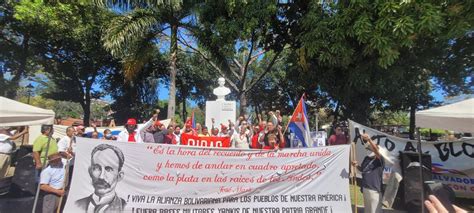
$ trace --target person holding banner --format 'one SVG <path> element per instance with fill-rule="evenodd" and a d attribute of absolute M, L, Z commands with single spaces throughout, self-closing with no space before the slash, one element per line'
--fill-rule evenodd
<path fill-rule="evenodd" d="M 261 149 L 262 147 L 260 143 L 259 142 L 259 138 L 262 131 L 260 129 L 259 125 L 255 125 L 254 127 L 253 125 L 253 133 L 251 139 L 251 143 L 250 147 L 253 149 Z"/>
<path fill-rule="evenodd" d="M 173 134 L 175 137 L 176 144 L 178 144 L 179 146 L 181 137 L 181 131 L 180 127 L 176 125 L 174 128 L 174 130 Z"/>
<path fill-rule="evenodd" d="M 177 144 L 177 142 L 175 138 L 175 136 L 173 132 L 173 126 L 171 125 L 169 125 L 167 129 L 168 134 L 164 136 L 163 143 L 166 144 Z"/>
<path fill-rule="evenodd" d="M 362 173 L 362 177 L 361 190 L 363 194 L 364 200 L 364 212 L 369 213 L 378 213 L 382 212 L 382 187 L 383 181 L 382 177 L 385 164 L 382 155 L 380 154 L 378 146 L 373 142 L 368 134 L 362 134 L 361 137 L 364 143 L 364 146 L 367 152 L 367 154 L 360 166 L 357 165 L 357 161 L 353 161 L 352 164 Z"/>
<path fill-rule="evenodd" d="M 251 148 L 249 146 L 250 136 L 251 138 L 251 133 L 252 132 L 248 131 L 246 122 L 244 120 L 239 127 L 239 132 L 232 135 L 231 142 L 231 147 L 236 148 L 247 149 Z"/>
<path fill-rule="evenodd" d="M 218 135 L 220 137 L 227 137 L 231 136 L 229 129 L 230 127 L 228 128 L 226 125 L 222 124 L 219 125 L 221 125 L 221 129 Z M 231 124 L 229 120 L 229 127 L 230 125 Z"/>
<path fill-rule="evenodd" d="M 203 126 L 202 128 L 202 132 L 199 134 L 198 135 L 198 136 L 203 137 L 210 137 L 211 135 L 209 133 L 208 128 L 207 126 Z"/>
<path fill-rule="evenodd" d="M 188 118 L 182 131 L 181 134 L 185 134 L 197 136 L 198 135 L 196 131 L 192 127 L 192 122 L 191 118 Z"/>
<path fill-rule="evenodd" d="M 268 145 L 263 146 L 262 150 L 263 149 L 266 150 L 277 150 L 279 148 L 279 144 L 277 142 L 277 136 L 274 134 L 269 134 L 267 137 L 268 141 Z"/>
<path fill-rule="evenodd" d="M 425 200 L 424 204 L 429 212 L 430 213 L 447 213 L 451 211 L 446 210 L 450 208 L 448 208 L 442 204 L 442 203 L 437 197 L 433 195 L 429 195 L 428 199 L 426 200 Z M 467 213 L 467 211 L 453 204 L 452 206 L 453 208 L 455 213 Z"/>
<path fill-rule="evenodd" d="M 58 152 L 48 156 L 49 165 L 41 172 L 40 183 L 40 188 L 42 195 L 43 199 L 42 210 L 43 213 L 53 213 L 59 206 L 59 198 L 65 194 L 64 186 L 65 170 L 62 163 L 62 158 Z"/>
<path fill-rule="evenodd" d="M 75 131 L 74 127 L 71 126 L 66 129 L 66 136 L 63 137 L 58 143 L 58 151 L 62 158 L 62 164 L 65 165 L 69 166 L 69 177 L 67 178 L 71 179 L 74 165 L 74 159 L 76 148 L 75 138 L 74 133 L 75 135 Z"/>
<path fill-rule="evenodd" d="M 153 141 L 156 143 L 160 143 L 160 144 L 164 143 L 165 137 L 168 133 L 168 129 L 159 121 L 155 121 L 154 124 L 155 132 L 154 130 L 153 137 Z"/>
<path fill-rule="evenodd" d="M 268 137 L 271 133 L 272 134 L 276 136 L 276 143 L 280 148 L 284 148 L 285 146 L 285 142 L 282 131 L 282 127 L 280 126 L 275 127 L 271 121 L 268 121 L 266 125 L 266 128 L 259 140 L 261 144 L 263 144 L 264 150 L 266 146 L 267 147 L 271 147 L 270 141 L 269 141 Z"/>

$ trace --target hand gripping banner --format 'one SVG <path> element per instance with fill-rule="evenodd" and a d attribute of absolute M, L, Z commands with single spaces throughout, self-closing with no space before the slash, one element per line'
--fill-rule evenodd
<path fill-rule="evenodd" d="M 474 198 L 474 139 L 468 139 L 457 141 L 439 141 L 435 142 L 427 141 L 422 141 L 422 152 L 431 155 L 432 165 L 433 179 L 444 183 L 450 186 L 455 192 L 457 196 L 462 197 Z M 361 140 L 360 135 L 367 132 L 371 137 L 379 146 L 386 157 L 386 166 L 384 174 L 384 179 L 388 179 L 391 172 L 401 174 L 399 158 L 399 153 L 405 151 L 418 152 L 417 147 L 417 141 L 397 137 L 375 130 L 352 121 L 349 121 L 351 141 L 355 143 L 357 156 L 357 160 L 360 161 L 364 158 L 366 152 Z"/>

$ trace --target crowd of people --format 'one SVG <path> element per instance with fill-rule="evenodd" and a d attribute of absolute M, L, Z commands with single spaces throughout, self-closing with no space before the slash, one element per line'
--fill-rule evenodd
<path fill-rule="evenodd" d="M 268 121 L 264 121 L 261 115 L 257 116 L 259 122 L 255 125 L 251 125 L 250 121 L 244 116 L 239 117 L 236 122 L 228 121 L 228 124 L 215 125 L 215 120 L 212 118 L 212 125 L 209 132 L 209 128 L 198 123 L 193 127 L 191 118 L 188 118 L 182 127 L 173 122 L 166 126 L 163 122 L 158 119 L 159 109 L 155 114 L 148 120 L 142 124 L 138 124 L 136 119 L 132 118 L 128 119 L 124 126 L 126 128 L 115 136 L 110 129 L 106 129 L 100 135 L 95 125 L 90 126 L 95 130 L 91 133 L 85 133 L 85 126 L 70 126 L 66 128 L 66 135 L 61 138 L 56 139 L 52 137 L 54 130 L 52 125 L 43 125 L 41 128 L 41 134 L 33 143 L 33 157 L 42 196 L 42 212 L 52 212 L 60 206 L 61 197 L 66 196 L 67 187 L 66 180 L 71 180 L 74 163 L 74 159 L 76 148 L 75 137 L 86 137 L 114 141 L 134 143 L 150 143 L 173 144 L 179 145 L 181 141 L 181 135 L 186 134 L 203 137 L 230 137 L 231 147 L 246 149 L 277 149 L 285 147 L 285 139 L 282 130 L 282 118 L 279 112 L 270 112 Z M 15 136 L 7 136 L 11 139 L 25 133 L 22 132 Z"/>
<path fill-rule="evenodd" d="M 137 124 L 136 119 L 129 118 L 124 126 L 126 128 L 117 135 L 112 135 L 111 129 L 105 129 L 102 134 L 98 133 L 96 126 L 92 125 L 94 132 L 86 134 L 84 126 L 73 126 L 67 127 L 65 136 L 57 140 L 52 137 L 54 129 L 52 125 L 42 125 L 41 134 L 33 143 L 33 156 L 42 198 L 42 212 L 54 212 L 61 204 L 61 198 L 67 195 L 68 186 L 67 181 L 71 179 L 73 170 L 76 145 L 75 141 L 76 137 L 87 137 L 106 140 L 134 143 L 140 143 L 181 144 L 181 135 L 186 134 L 202 137 L 229 137 L 233 148 L 248 149 L 263 149 L 268 150 L 285 148 L 288 144 L 282 126 L 282 117 L 278 111 L 270 112 L 267 120 L 263 120 L 261 115 L 257 115 L 257 121 L 252 125 L 251 120 L 244 116 L 240 116 L 235 122 L 229 121 L 225 124 L 214 125 L 216 120 L 212 119 L 212 126 L 209 128 L 198 123 L 194 125 L 191 118 L 187 118 L 182 127 L 173 122 L 166 126 L 163 121 L 158 120 L 158 111 L 151 118 L 142 124 Z M 371 140 L 369 135 L 363 133 L 361 137 L 367 150 L 367 154 L 360 166 L 356 160 L 351 163 L 362 173 L 361 189 L 364 199 L 364 205 L 367 212 L 381 212 L 382 178 L 384 163 L 384 157 L 379 153 L 377 145 Z M 10 143 L 28 132 L 28 128 L 12 133 L 0 128 L 0 166 L 10 163 L 9 155 L 14 149 L 14 143 Z M 332 134 L 327 141 L 327 145 L 339 145 L 348 143 L 348 135 L 344 133 L 344 125 L 334 125 Z M 430 197 L 430 201 L 425 202 L 428 208 L 437 208 L 435 200 Z M 0 175 L 5 174 L 4 168 L 0 167 Z M 97 205 L 96 208 L 107 208 Z"/>
<path fill-rule="evenodd" d="M 257 115 L 257 123 L 253 126 L 250 120 L 245 116 L 241 116 L 234 122 L 229 119 L 227 124 L 220 123 L 218 126 L 213 118 L 211 127 L 204 126 L 199 123 L 193 125 L 191 117 L 187 118 L 185 123 L 181 126 L 173 121 L 166 126 L 162 121 L 158 120 L 158 115 L 159 111 L 142 124 L 138 124 L 136 119 L 132 118 L 128 119 L 124 126 L 125 130 L 121 131 L 118 135 L 112 135 L 111 129 L 105 129 L 101 135 L 94 124 L 90 125 L 95 129 L 90 133 L 84 133 L 85 127 L 80 125 L 73 127 L 68 127 L 66 131 L 67 136 L 61 139 L 62 143 L 66 144 L 75 136 L 134 143 L 146 143 L 181 144 L 181 135 L 186 134 L 202 137 L 230 137 L 231 145 L 232 148 L 254 149 L 273 149 L 284 148 L 287 144 L 283 133 L 282 118 L 279 111 L 273 112 L 269 112 L 269 117 L 268 121 L 263 120 L 261 115 Z"/>

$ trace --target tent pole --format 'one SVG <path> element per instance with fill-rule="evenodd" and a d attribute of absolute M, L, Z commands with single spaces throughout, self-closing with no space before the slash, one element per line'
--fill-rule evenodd
<path fill-rule="evenodd" d="M 421 209 L 421 213 L 425 213 L 424 200 L 425 195 L 424 194 L 424 189 L 423 170 L 422 153 L 421 138 L 421 134 L 420 129 L 421 128 L 417 127 L 418 141 L 417 145 L 418 155 L 419 165 L 420 163 L 419 170 L 419 175 L 421 187 L 420 200 Z"/>

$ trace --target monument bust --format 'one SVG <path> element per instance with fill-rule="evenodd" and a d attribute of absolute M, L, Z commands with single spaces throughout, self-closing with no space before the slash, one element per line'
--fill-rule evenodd
<path fill-rule="evenodd" d="M 224 86 L 225 82 L 225 79 L 221 77 L 218 80 L 219 87 L 218 87 L 213 90 L 213 94 L 217 96 L 217 100 L 215 101 L 225 101 L 225 96 L 231 93 L 230 89 Z"/>

